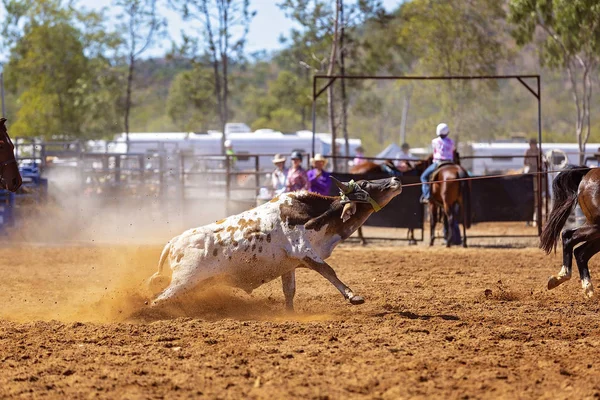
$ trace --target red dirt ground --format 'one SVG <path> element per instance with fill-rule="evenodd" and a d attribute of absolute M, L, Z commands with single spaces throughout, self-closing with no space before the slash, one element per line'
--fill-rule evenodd
<path fill-rule="evenodd" d="M 600 325 L 598 300 L 584 300 L 577 278 L 550 292 L 545 289 L 548 276 L 560 269 L 560 256 L 546 256 L 537 248 L 452 248 L 377 244 L 365 247 L 343 244 L 329 260 L 341 279 L 367 300 L 362 306 L 349 306 L 335 289 L 314 271 L 298 271 L 297 315 L 285 314 L 279 280 L 263 286 L 250 296 L 241 291 L 221 287 L 203 294 L 194 303 L 168 314 L 143 312 L 145 299 L 140 283 L 153 273 L 162 247 L 114 246 L 79 247 L 15 246 L 2 248 L 0 295 L 0 398 L 22 397 L 27 398 L 171 398 L 204 396 L 208 398 L 312 398 L 316 399 L 381 398 L 591 398 L 600 396 Z M 591 262 L 591 272 L 598 271 L 598 263 Z"/>

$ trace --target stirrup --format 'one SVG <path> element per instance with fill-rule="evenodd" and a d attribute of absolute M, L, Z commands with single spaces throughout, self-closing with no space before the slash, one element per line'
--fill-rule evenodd
<path fill-rule="evenodd" d="M 421 196 L 420 201 L 421 204 L 427 204 L 429 203 L 429 199 L 424 196 Z"/>

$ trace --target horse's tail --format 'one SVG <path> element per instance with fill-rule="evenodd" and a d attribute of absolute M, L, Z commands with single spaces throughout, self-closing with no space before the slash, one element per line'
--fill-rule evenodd
<path fill-rule="evenodd" d="M 558 174 L 554 180 L 552 185 L 553 191 L 553 204 L 551 212 L 541 234 L 539 247 L 549 254 L 553 248 L 556 252 L 556 245 L 562 229 L 566 222 L 578 198 L 578 188 L 580 183 L 583 178 L 590 170 L 590 168 L 584 167 L 576 167 L 570 166 Z"/>
<path fill-rule="evenodd" d="M 463 212 L 465 213 L 465 225 L 467 229 L 471 227 L 472 220 L 471 201 L 471 181 L 465 180 L 460 182 L 462 201 Z M 458 176 L 461 178 L 468 178 L 469 176 L 467 172 L 462 168 L 460 168 Z"/>

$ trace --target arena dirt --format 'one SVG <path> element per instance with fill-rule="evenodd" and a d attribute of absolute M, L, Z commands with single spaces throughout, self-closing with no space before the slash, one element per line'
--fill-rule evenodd
<path fill-rule="evenodd" d="M 142 283 L 155 269 L 162 246 L 141 247 L 91 246 L 86 247 L 10 246 L 0 250 L 0 369 L 0 398 L 197 398 L 299 398 L 328 399 L 379 398 L 591 398 L 600 396 L 600 336 L 598 299 L 584 300 L 575 272 L 574 279 L 551 292 L 545 289 L 547 277 L 560 269 L 560 256 L 546 256 L 536 248 L 501 249 L 493 248 L 455 249 L 373 245 L 366 247 L 342 245 L 329 260 L 341 279 L 367 300 L 361 307 L 348 305 L 334 287 L 313 271 L 298 271 L 297 314 L 285 314 L 279 281 L 269 283 L 250 295 L 235 289 L 219 288 L 202 293 L 190 303 L 157 312 L 148 312 Z M 592 277 L 600 265 L 592 261 Z"/>

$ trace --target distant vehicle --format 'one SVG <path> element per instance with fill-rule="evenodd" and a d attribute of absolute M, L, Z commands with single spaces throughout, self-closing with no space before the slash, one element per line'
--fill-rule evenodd
<path fill-rule="evenodd" d="M 94 143 L 93 147 L 97 152 L 130 153 L 166 153 L 183 152 L 189 155 L 202 156 L 216 156 L 214 162 L 203 162 L 202 165 L 213 167 L 223 163 L 218 161 L 222 151 L 221 146 L 222 134 L 217 132 L 202 133 L 168 132 L 166 133 L 130 133 L 128 146 L 125 144 L 125 134 L 116 135 L 113 142 L 103 143 Z M 287 155 L 296 150 L 309 155 L 312 150 L 312 132 L 302 132 L 287 134 L 277 131 L 264 129 L 251 133 L 231 133 L 226 136 L 231 141 L 236 157 L 236 168 L 242 170 L 250 170 L 255 168 L 255 158 L 246 156 L 253 154 L 267 154 L 259 158 L 259 169 L 267 171 L 273 169 L 271 161 L 273 155 L 278 153 Z M 315 145 L 315 152 L 328 156 L 331 151 L 331 134 L 317 134 Z M 356 148 L 361 145 L 360 139 L 350 139 L 350 155 L 353 156 Z M 340 146 L 341 151 L 340 155 L 344 155 L 344 140 L 338 138 L 337 142 Z"/>
<path fill-rule="evenodd" d="M 505 173 L 511 170 L 519 170 L 523 168 L 524 164 L 524 160 L 523 156 L 529 147 L 529 143 L 523 142 L 512 143 L 506 142 L 481 142 L 479 143 L 465 143 L 459 144 L 459 150 L 461 158 L 461 164 L 469 170 L 475 175 L 484 175 Z M 556 152 L 552 161 L 552 165 L 558 165 L 565 162 L 564 157 L 567 157 L 566 164 L 579 165 L 579 148 L 577 143 L 542 143 L 542 150 L 544 155 L 553 150 L 561 150 L 561 152 Z M 589 143 L 586 145 L 585 158 L 593 158 L 600 147 L 600 143 Z M 597 166 L 597 162 L 593 162 L 589 165 Z M 479 158 L 468 158 L 474 156 Z"/>

